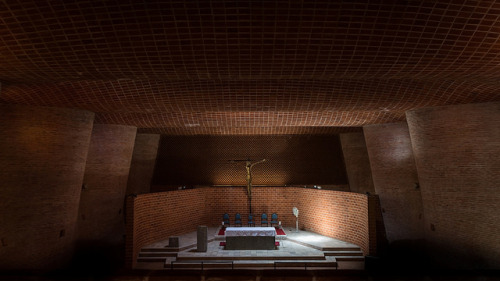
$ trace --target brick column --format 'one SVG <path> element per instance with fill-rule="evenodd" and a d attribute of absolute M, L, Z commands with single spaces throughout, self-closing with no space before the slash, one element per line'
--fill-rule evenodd
<path fill-rule="evenodd" d="M 94 116 L 91 112 L 67 109 L 0 104 L 0 230 L 0 270 L 37 270 L 49 270 L 59 268 L 65 265 L 71 260 L 74 246 L 75 230 L 80 194 Z"/>

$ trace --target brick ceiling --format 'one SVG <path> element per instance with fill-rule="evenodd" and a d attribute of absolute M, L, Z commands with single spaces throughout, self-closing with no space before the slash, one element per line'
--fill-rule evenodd
<path fill-rule="evenodd" d="M 247 1 L 240 3 L 233 1 L 151 1 L 117 1 L 1 1 L 0 6 L 0 102 L 86 109 L 96 113 L 96 122 L 137 126 L 141 132 L 154 132 L 173 135 L 268 134 L 329 134 L 356 130 L 362 125 L 402 121 L 406 110 L 422 107 L 494 101 L 500 101 L 500 1 L 392 1 L 336 3 L 332 1 Z"/>

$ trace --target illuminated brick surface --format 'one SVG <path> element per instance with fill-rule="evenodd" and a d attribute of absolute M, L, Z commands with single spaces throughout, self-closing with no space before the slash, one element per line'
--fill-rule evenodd
<path fill-rule="evenodd" d="M 435 1 L 404 1 L 393 3 L 337 3 L 333 1 L 303 1 L 292 3 L 281 1 L 178 1 L 137 3 L 81 1 L 69 3 L 30 1 L 0 3 L 1 34 L 0 79 L 3 83 L 0 102 L 78 108 L 96 112 L 96 122 L 136 126 L 140 132 L 179 135 L 328 134 L 345 132 L 345 128 L 405 120 L 405 111 L 422 107 L 494 101 L 500 100 L 500 53 L 498 48 L 500 3 L 492 1 L 454 3 Z"/>

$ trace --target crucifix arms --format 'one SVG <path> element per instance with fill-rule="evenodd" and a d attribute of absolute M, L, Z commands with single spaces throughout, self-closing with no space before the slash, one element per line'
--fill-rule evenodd
<path fill-rule="evenodd" d="M 249 161 L 247 161 L 247 167 L 252 168 L 254 165 L 265 162 L 266 160 L 267 159 L 262 159 L 262 160 L 252 163 Z"/>

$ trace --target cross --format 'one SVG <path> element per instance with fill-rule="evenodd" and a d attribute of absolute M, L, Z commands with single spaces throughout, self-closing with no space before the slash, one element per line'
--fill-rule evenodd
<path fill-rule="evenodd" d="M 246 179 L 247 183 L 247 192 L 249 200 L 249 214 L 252 214 L 252 208 L 251 204 L 252 196 L 252 170 L 253 166 L 258 165 L 256 164 L 262 163 L 266 161 L 266 159 L 263 159 L 259 161 L 255 162 L 252 163 L 252 160 L 248 159 L 246 160 L 232 160 L 229 162 L 241 162 L 245 161 L 246 163 L 246 167 L 247 175 Z"/>

